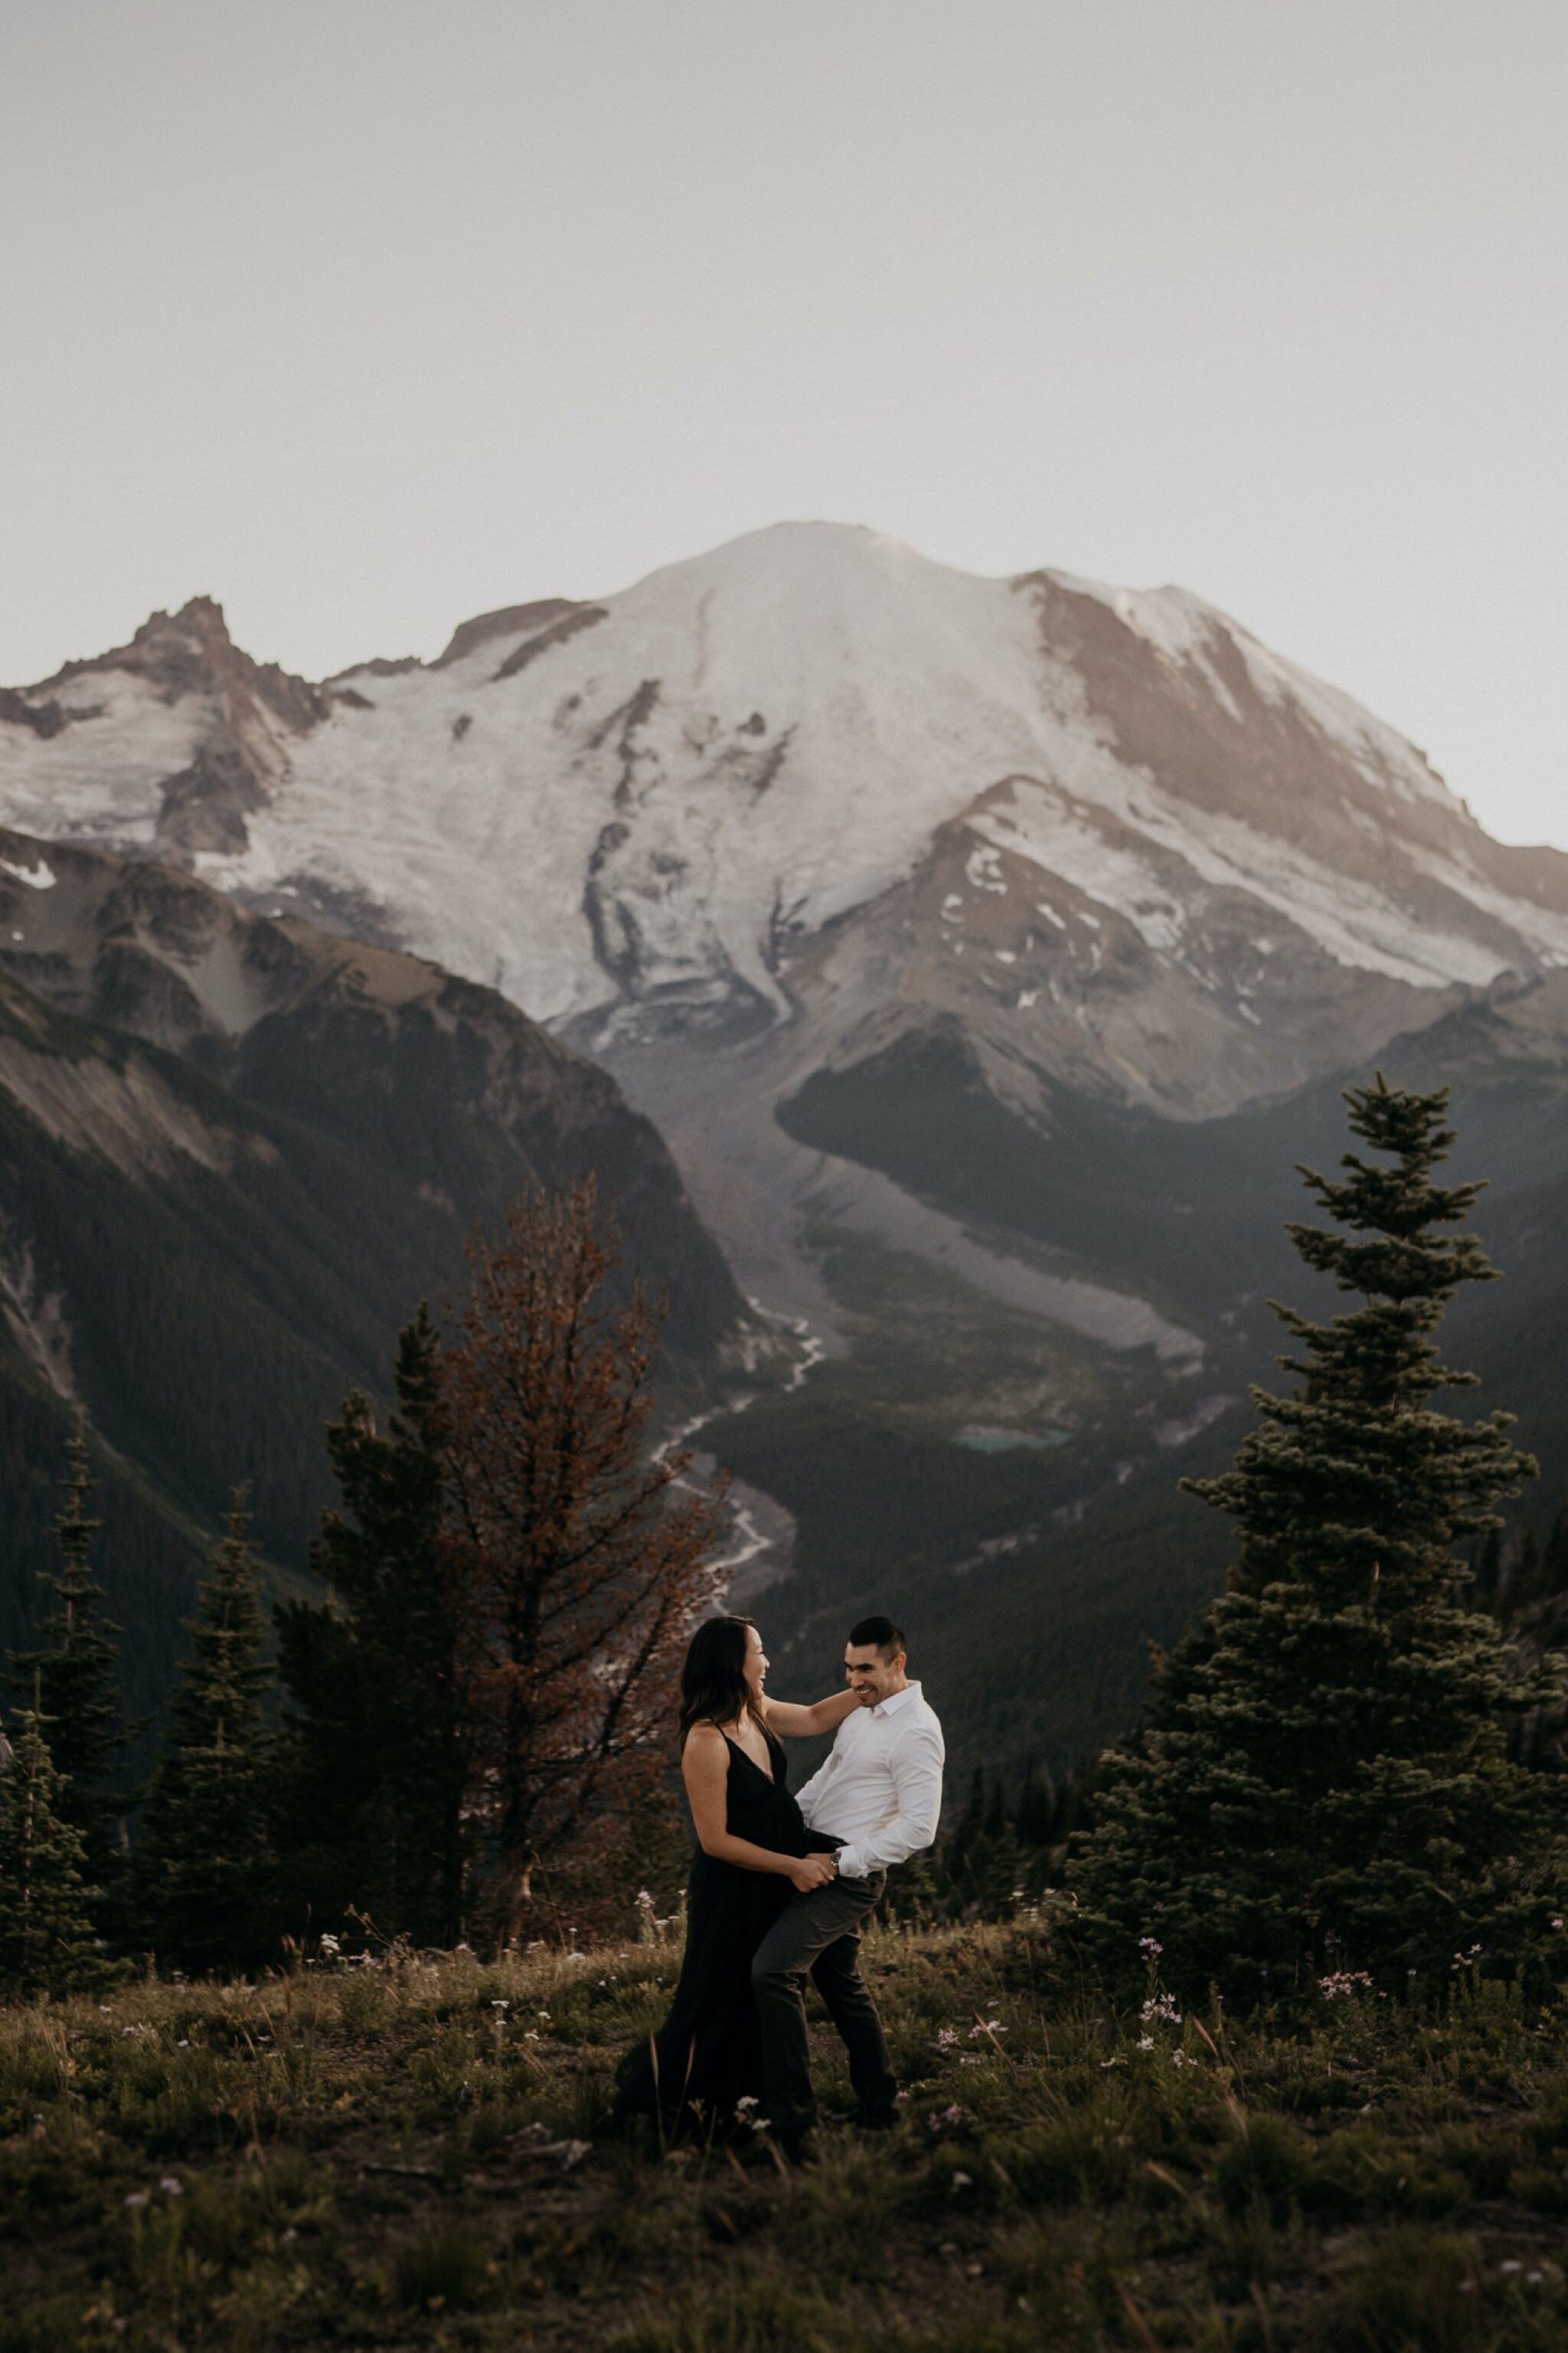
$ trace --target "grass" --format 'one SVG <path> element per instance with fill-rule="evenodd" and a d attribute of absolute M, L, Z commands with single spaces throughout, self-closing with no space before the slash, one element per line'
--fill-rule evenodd
<path fill-rule="evenodd" d="M 1438 2001 L 1390 2002 L 1363 1992 L 1271 2021 L 1120 2016 L 1078 1982 L 1037 1922 L 873 1936 L 867 1954 L 908 2096 L 898 2131 L 870 2139 L 828 2131 L 818 2165 L 793 2174 L 713 2145 L 586 2147 L 617 2052 L 659 2013 L 678 1957 L 660 1944 L 531 1953 L 489 1967 L 468 1954 L 380 1970 L 319 1968 L 235 1987 L 139 1981 L 108 1999 L 0 2010 L 0 2353 L 77 2353 L 77 2348 L 604 2348 L 625 2353 L 1095 2353 L 1100 2348 L 1190 2348 L 1200 2353 L 1537 2353 L 1568 2346 L 1568 2067 L 1562 2002 L 1532 2013 L 1511 1988 L 1458 1976 Z M 837 2044 L 816 2027 L 819 2086 L 829 2104 L 847 2095 Z"/>

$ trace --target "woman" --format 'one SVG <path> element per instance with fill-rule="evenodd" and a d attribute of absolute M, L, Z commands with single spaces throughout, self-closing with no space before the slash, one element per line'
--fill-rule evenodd
<path fill-rule="evenodd" d="M 689 1882 L 685 1953 L 672 2003 L 661 2028 L 627 2053 L 617 2071 L 616 2120 L 639 2113 L 660 2115 L 668 2127 L 689 2110 L 728 2121 L 742 2098 L 762 2096 L 762 2041 L 751 1985 L 751 1958 L 794 1890 L 805 1893 L 834 1876 L 833 1841 L 808 1831 L 785 1782 L 785 1761 L 779 1736 L 800 1736 L 833 1730 L 857 1706 L 848 1689 L 807 1706 L 770 1700 L 764 1692 L 768 1662 L 757 1628 L 746 1618 L 726 1616 L 705 1620 L 692 1639 L 682 1672 L 680 1723 L 681 1770 L 698 1841 Z"/>

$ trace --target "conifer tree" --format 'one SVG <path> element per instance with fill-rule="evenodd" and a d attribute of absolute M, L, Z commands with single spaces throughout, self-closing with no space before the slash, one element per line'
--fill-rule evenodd
<path fill-rule="evenodd" d="M 245 1490 L 237 1492 L 193 1617 L 184 1622 L 193 1647 L 177 1667 L 159 1766 L 149 1794 L 137 1857 L 142 1926 L 163 1964 L 197 1973 L 246 1966 L 268 1957 L 276 1937 L 274 1862 L 268 1831 L 274 1742 L 263 1711 L 272 1675 L 262 1656 L 264 1622 Z"/>
<path fill-rule="evenodd" d="M 119 1688 L 119 1628 L 100 1613 L 104 1591 L 92 1574 L 91 1542 L 100 1525 L 87 1509 L 93 1485 L 84 1425 L 80 1420 L 68 1444 L 64 1506 L 56 1522 L 58 1566 L 40 1571 L 40 1582 L 54 1602 L 40 1629 L 39 1647 L 8 1655 L 8 1679 L 19 1694 L 32 1694 L 47 1727 L 47 1746 L 58 1781 L 58 1803 L 63 1819 L 81 1833 L 85 1872 L 103 1899 L 111 1897 L 124 1876 L 124 1850 L 121 1825 L 129 1799 L 117 1784 L 132 1729 L 124 1722 Z"/>
<path fill-rule="evenodd" d="M 97 1892 L 84 1879 L 85 1843 L 66 1809 L 68 1790 L 51 1758 L 40 1702 L 40 1678 L 36 1675 L 33 1703 L 13 1717 L 14 1740 L 0 1773 L 0 1989 L 8 1994 L 63 1993 L 94 1985 L 107 1974 L 106 1950 L 93 1926 L 92 1906 Z"/>
<path fill-rule="evenodd" d="M 1052 1844 L 1058 1810 L 1058 1799 L 1055 1784 L 1048 1771 L 1037 1766 L 1029 1770 L 1020 1793 L 1014 1818 L 1015 1831 L 1021 1847 L 1041 1851 Z"/>
<path fill-rule="evenodd" d="M 1107 1759 L 1094 1831 L 1070 1875 L 1089 1937 L 1112 1959 L 1133 1960 L 1140 1933 L 1160 1937 L 1170 1978 L 1195 1990 L 1210 1978 L 1244 1992 L 1327 1963 L 1436 1972 L 1475 1943 L 1501 1963 L 1528 1951 L 1561 1902 L 1551 1784 L 1507 1759 L 1510 1718 L 1557 1688 L 1559 1662 L 1528 1672 L 1489 1619 L 1465 1607 L 1455 1542 L 1495 1525 L 1494 1504 L 1535 1467 L 1511 1445 L 1506 1414 L 1464 1423 L 1433 1409 L 1435 1391 L 1473 1379 L 1443 1365 L 1430 1336 L 1459 1285 L 1493 1276 L 1475 1236 L 1455 1233 L 1480 1187 L 1438 1186 L 1433 1173 L 1452 1145 L 1444 1096 L 1392 1090 L 1382 1082 L 1348 1096 L 1352 1131 L 1384 1160 L 1344 1155 L 1338 1182 L 1302 1169 L 1307 1187 L 1342 1230 L 1291 1225 L 1300 1256 L 1364 1303 L 1321 1324 L 1275 1306 L 1301 1353 L 1279 1360 L 1300 1382 L 1291 1396 L 1253 1392 L 1260 1418 L 1227 1472 L 1191 1490 L 1237 1520 L 1241 1540 L 1226 1592 L 1162 1667 L 1139 1734 Z"/>
<path fill-rule="evenodd" d="M 1508 1581 L 1505 1598 L 1507 1611 L 1510 1615 L 1539 1601 L 1544 1591 L 1542 1546 L 1533 1528 L 1528 1527 L 1523 1532 L 1518 1557 Z"/>
<path fill-rule="evenodd" d="M 1479 1605 L 1489 1610 L 1496 1610 L 1500 1603 L 1502 1577 L 1501 1539 L 1500 1527 L 1494 1526 L 1488 1530 L 1480 1545 L 1474 1570 L 1473 1598 Z"/>
<path fill-rule="evenodd" d="M 327 1604 L 285 1603 L 277 1613 L 280 1680 L 289 1700 L 278 1835 L 291 1909 L 334 1927 L 351 1905 L 383 1932 L 432 1944 L 454 1943 L 460 1932 L 464 1871 L 463 1799 L 468 1748 L 456 1681 L 458 1631 L 442 1549 L 443 1476 L 437 1333 L 424 1305 L 399 1336 L 395 1373 L 396 1409 L 383 1431 L 368 1399 L 353 1392 L 327 1438 L 341 1499 L 311 1548 L 311 1565 L 331 1592 Z"/>
<path fill-rule="evenodd" d="M 503 1936 L 518 1931 L 541 1868 L 574 1876 L 584 1902 L 591 1901 L 665 1784 L 669 1725 L 689 1631 L 714 1592 L 710 1556 L 722 1523 L 723 1482 L 696 1486 L 688 1451 L 648 1448 L 659 1314 L 634 1284 L 617 1307 L 608 1284 L 620 1255 L 616 1220 L 600 1213 L 592 1178 L 566 1192 L 515 1201 L 497 1243 L 477 1235 L 469 1248 L 470 1292 L 453 1337 L 441 1350 L 439 1383 L 452 1525 L 445 1544 L 461 1636 L 458 1686 L 476 1738 L 470 1785 L 475 1827 L 487 1841 L 490 1868 L 482 1906 Z"/>
<path fill-rule="evenodd" d="M 1568 1593 L 1568 1506 L 1564 1506 L 1556 1515 L 1542 1555 L 1542 1586 L 1546 1595 L 1555 1598 Z"/>

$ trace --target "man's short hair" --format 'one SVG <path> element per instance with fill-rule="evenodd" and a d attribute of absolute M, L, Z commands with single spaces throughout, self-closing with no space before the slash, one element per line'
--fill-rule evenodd
<path fill-rule="evenodd" d="M 885 1662 L 907 1649 L 904 1633 L 887 1616 L 879 1614 L 862 1619 L 851 1629 L 847 1639 L 850 1647 L 875 1645 Z"/>

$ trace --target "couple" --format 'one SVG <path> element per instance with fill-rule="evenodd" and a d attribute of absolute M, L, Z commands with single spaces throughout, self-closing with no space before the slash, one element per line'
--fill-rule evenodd
<path fill-rule="evenodd" d="M 879 2015 L 858 1971 L 859 1930 L 883 1892 L 887 1868 L 932 1843 L 939 1820 L 944 1748 L 939 1721 L 907 1672 L 904 1637 L 887 1617 L 868 1617 L 851 1629 L 845 1650 L 846 1691 L 807 1706 L 771 1700 L 764 1690 L 768 1662 L 757 1628 L 745 1617 L 710 1619 L 694 1634 L 682 1673 L 681 1768 L 698 1841 L 689 1885 L 687 1938 L 680 1977 L 663 2026 L 626 2055 L 617 2073 L 616 2119 L 648 2112 L 675 2127 L 689 2111 L 725 2122 L 755 2103 L 787 2158 L 807 2156 L 816 2111 L 810 2073 L 804 1997 L 808 1969 L 847 2047 L 856 2102 L 850 2119 L 874 2128 L 892 2124 L 897 2089 Z M 805 1736 L 837 1728 L 829 1758 L 795 1797 L 788 1793 L 781 1736 Z"/>

